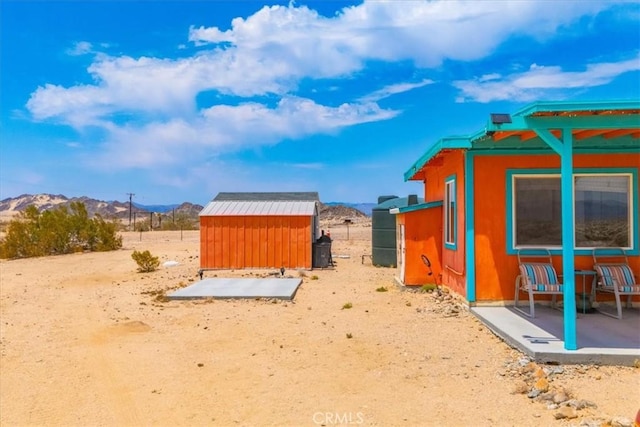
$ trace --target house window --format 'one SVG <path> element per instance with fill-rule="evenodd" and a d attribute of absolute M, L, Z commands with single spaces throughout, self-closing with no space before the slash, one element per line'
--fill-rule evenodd
<path fill-rule="evenodd" d="M 630 176 L 618 175 L 575 175 L 574 180 L 575 210 L 575 247 L 618 247 L 629 248 L 631 244 L 631 231 L 632 227 L 631 220 L 631 181 Z"/>
<path fill-rule="evenodd" d="M 596 173 L 586 174 L 576 173 L 573 177 L 573 185 L 574 207 L 573 211 L 575 228 L 574 241 L 575 248 L 614 247 L 632 248 L 632 230 L 634 225 L 632 221 L 632 174 L 600 174 Z M 513 174 L 512 178 L 513 216 L 513 247 L 539 246 L 546 247 L 562 247 L 561 191 L 560 174 Z"/>
<path fill-rule="evenodd" d="M 445 182 L 445 198 L 444 202 L 445 210 L 444 226 L 445 240 L 445 246 L 454 250 L 456 246 L 456 193 L 455 176 L 448 178 Z"/>

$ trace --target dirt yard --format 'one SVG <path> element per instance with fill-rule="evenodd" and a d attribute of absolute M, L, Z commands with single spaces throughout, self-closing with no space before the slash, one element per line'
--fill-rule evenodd
<path fill-rule="evenodd" d="M 344 227 L 331 228 L 336 269 L 285 272 L 304 279 L 293 301 L 245 300 L 165 301 L 164 293 L 198 280 L 199 232 L 163 232 L 125 233 L 123 250 L 0 262 L 0 426 L 331 426 L 335 425 L 422 426 L 499 426 L 630 425 L 640 406 L 640 368 L 579 366 L 537 366 L 496 337 L 453 299 L 398 288 L 394 283 L 395 270 L 374 267 L 360 256 L 370 253 L 370 226 L 351 225 L 348 241 Z M 152 273 L 137 273 L 132 250 L 149 250 L 164 261 L 178 261 L 179 266 L 163 267 Z M 256 276 L 270 271 L 206 271 L 205 276 Z"/>

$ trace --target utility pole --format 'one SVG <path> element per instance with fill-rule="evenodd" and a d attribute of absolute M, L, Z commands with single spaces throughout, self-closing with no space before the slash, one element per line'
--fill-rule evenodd
<path fill-rule="evenodd" d="M 125 193 L 129 195 L 129 226 L 131 226 L 132 212 L 132 197 L 136 194 L 132 193 Z"/>

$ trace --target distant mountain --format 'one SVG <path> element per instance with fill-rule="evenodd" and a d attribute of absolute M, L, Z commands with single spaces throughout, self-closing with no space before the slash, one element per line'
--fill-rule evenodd
<path fill-rule="evenodd" d="M 34 205 L 41 211 L 52 209 L 61 206 L 68 206 L 73 202 L 82 202 L 85 206 L 89 215 L 92 216 L 98 214 L 105 218 L 115 218 L 125 219 L 129 217 L 129 202 L 109 201 L 103 201 L 90 198 L 85 196 L 79 197 L 68 198 L 62 195 L 40 194 L 34 195 L 24 194 L 14 198 L 8 198 L 0 201 L 0 215 L 3 217 L 11 217 L 17 213 L 25 210 L 29 205 Z M 200 205 L 185 202 L 179 205 L 174 204 L 170 205 L 152 205 L 148 206 L 132 203 L 131 213 L 141 214 L 156 213 L 172 214 L 183 213 L 190 217 L 197 217 L 198 213 L 204 208 Z"/>
<path fill-rule="evenodd" d="M 330 206 L 344 206 L 348 207 L 353 208 L 363 213 L 367 216 L 372 216 L 372 209 L 378 204 L 374 203 L 356 203 L 334 202 L 328 202 L 323 205 Z"/>
<path fill-rule="evenodd" d="M 160 213 L 167 213 L 171 211 L 181 205 L 176 204 L 168 205 L 146 205 L 140 204 L 133 202 L 132 204 L 139 209 L 142 210 L 149 212 Z"/>
<path fill-rule="evenodd" d="M 82 202 L 85 206 L 90 217 L 98 214 L 105 218 L 117 218 L 125 220 L 129 218 L 129 202 L 111 201 L 103 201 L 90 198 L 85 196 L 69 198 L 63 195 L 41 194 L 34 195 L 24 194 L 14 198 L 8 198 L 0 201 L 0 217 L 5 219 L 11 217 L 17 213 L 25 210 L 27 206 L 34 205 L 41 211 L 52 209 L 61 206 L 68 206 L 73 202 Z M 343 221 L 344 219 L 363 220 L 371 215 L 371 209 L 376 205 L 371 203 L 352 203 L 330 202 L 324 204 L 320 202 L 319 211 L 321 219 L 336 221 Z M 159 205 L 144 205 L 133 202 L 131 213 L 139 216 L 151 213 L 160 213 L 168 216 L 182 214 L 192 218 L 197 218 L 203 206 L 186 202 L 181 204 Z"/>

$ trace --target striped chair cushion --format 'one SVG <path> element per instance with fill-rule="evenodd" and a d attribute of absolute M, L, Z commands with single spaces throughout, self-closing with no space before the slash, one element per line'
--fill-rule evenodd
<path fill-rule="evenodd" d="M 636 284 L 633 274 L 628 265 L 624 264 L 597 264 L 595 267 L 598 275 L 601 279 L 601 284 L 606 287 L 611 287 L 617 284 L 620 291 L 625 292 L 640 292 L 640 285 Z"/>
<path fill-rule="evenodd" d="M 520 266 L 520 271 L 527 284 L 535 291 L 562 292 L 562 286 L 559 282 L 555 269 L 551 264 L 545 263 L 522 263 Z"/>

